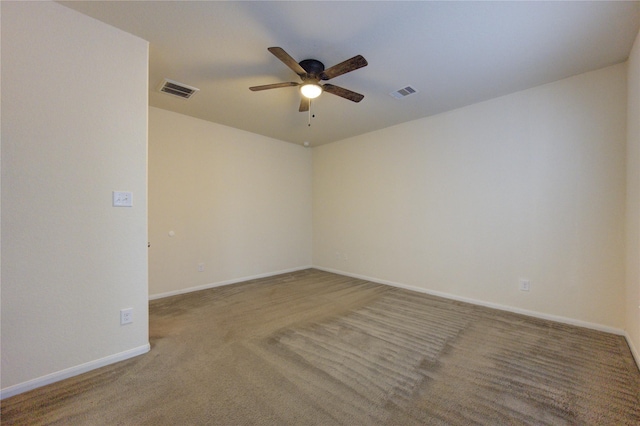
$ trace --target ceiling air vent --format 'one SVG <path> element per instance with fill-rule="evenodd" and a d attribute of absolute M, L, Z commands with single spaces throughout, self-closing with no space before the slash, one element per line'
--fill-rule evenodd
<path fill-rule="evenodd" d="M 199 89 L 165 78 L 159 88 L 159 91 L 165 93 L 179 97 L 184 99 L 188 99 L 192 97 Z"/>
<path fill-rule="evenodd" d="M 401 99 L 407 96 L 417 93 L 417 90 L 415 89 L 410 86 L 407 86 L 394 92 L 390 93 L 391 96 L 397 99 Z"/>

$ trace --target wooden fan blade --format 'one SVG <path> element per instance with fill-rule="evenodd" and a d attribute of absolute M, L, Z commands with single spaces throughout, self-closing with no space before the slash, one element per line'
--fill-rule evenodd
<path fill-rule="evenodd" d="M 310 99 L 303 96 L 302 95 L 299 110 L 299 112 L 304 112 L 309 111 L 310 105 Z"/>
<path fill-rule="evenodd" d="M 248 88 L 252 91 L 258 91 L 272 89 L 278 88 L 287 87 L 299 86 L 299 83 L 291 82 L 288 82 L 284 83 L 279 83 L 264 85 L 259 86 L 255 86 Z"/>
<path fill-rule="evenodd" d="M 298 62 L 294 59 L 286 52 L 282 48 L 278 47 L 269 47 L 268 50 L 275 56 L 279 59 L 292 70 L 302 78 L 306 77 L 306 71 L 300 66 Z"/>
<path fill-rule="evenodd" d="M 355 102 L 360 102 L 364 97 L 364 95 L 360 94 L 344 88 L 330 84 L 325 84 L 322 86 L 324 92 L 327 92 Z"/>
<path fill-rule="evenodd" d="M 329 68 L 320 74 L 321 80 L 328 80 L 363 67 L 368 65 L 368 63 L 364 57 L 360 55 L 354 57 Z"/>

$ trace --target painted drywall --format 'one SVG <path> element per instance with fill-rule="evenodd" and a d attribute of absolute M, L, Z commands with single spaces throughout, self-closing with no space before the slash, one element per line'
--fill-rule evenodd
<path fill-rule="evenodd" d="M 148 306 L 146 172 L 148 43 L 53 2 L 1 2 L 2 172 L 1 182 L 2 248 L 1 329 L 2 351 L 1 388 L 5 397 L 148 350 Z M 112 208 L 113 190 L 133 192 L 133 208 Z M 118 317 L 122 308 L 134 308 L 133 323 L 122 327 Z"/>
<path fill-rule="evenodd" d="M 629 340 L 637 360 L 640 366 L 640 34 L 639 32 L 632 49 L 628 63 L 627 155 L 627 177 L 626 258 L 626 329 Z"/>
<path fill-rule="evenodd" d="M 152 298 L 308 267 L 311 263 L 311 149 L 156 108 L 150 108 L 149 133 L 149 276 L 150 294 Z"/>
<path fill-rule="evenodd" d="M 622 330 L 624 326 L 624 255 L 626 103 L 626 64 L 620 64 L 460 109 L 313 149 L 313 262 L 317 267 L 493 305 Z M 530 279 L 531 289 L 527 292 L 519 290 L 519 279 Z"/>

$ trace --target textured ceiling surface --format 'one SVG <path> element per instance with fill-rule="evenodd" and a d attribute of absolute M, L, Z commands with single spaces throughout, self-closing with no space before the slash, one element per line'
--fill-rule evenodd
<path fill-rule="evenodd" d="M 149 105 L 298 144 L 307 142 L 316 146 L 450 110 L 625 61 L 640 27 L 640 2 L 593 1 L 585 2 L 448 2 L 358 1 L 354 2 L 314 1 L 259 2 L 241 1 L 74 1 L 59 3 L 147 40 L 150 44 Z M 330 83 L 364 94 L 364 99 L 356 104 L 326 92 L 312 102 L 310 113 L 298 112 L 300 96 L 297 86 L 256 92 L 249 91 L 251 86 L 300 80 L 298 76 L 266 49 L 273 46 L 283 47 L 297 61 L 312 58 L 322 61 L 327 68 L 360 53 L 367 59 L 369 66 L 332 79 Z M 165 77 L 200 89 L 198 93 L 187 101 L 157 91 Z M 402 99 L 395 99 L 390 93 L 409 85 L 419 92 Z"/>

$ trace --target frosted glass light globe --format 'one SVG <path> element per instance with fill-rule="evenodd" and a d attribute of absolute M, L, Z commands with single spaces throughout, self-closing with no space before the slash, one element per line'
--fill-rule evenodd
<path fill-rule="evenodd" d="M 306 98 L 312 99 L 316 98 L 322 93 L 322 89 L 320 85 L 313 83 L 309 83 L 303 85 L 300 90 L 303 96 L 308 97 Z"/>

